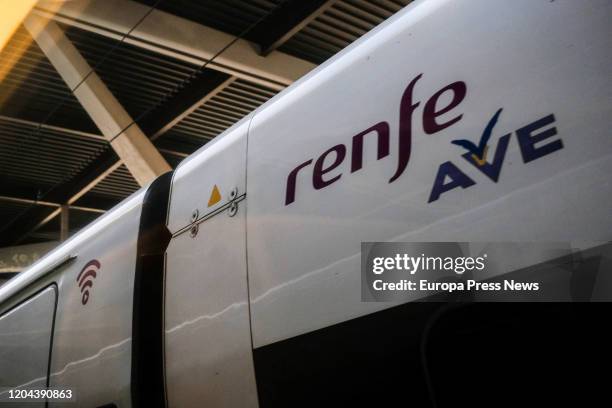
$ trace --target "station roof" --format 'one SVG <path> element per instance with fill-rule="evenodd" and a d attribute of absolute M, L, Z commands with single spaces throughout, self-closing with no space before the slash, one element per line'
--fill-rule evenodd
<path fill-rule="evenodd" d="M 269 0 L 109 0 L 102 2 L 79 0 L 66 3 L 73 9 L 51 11 L 42 0 L 31 12 L 51 16 L 123 107 L 137 123 L 172 167 L 283 89 L 301 74 L 323 62 L 408 4 L 411 0 L 339 0 L 335 1 Z M 21 26 L 0 53 L 0 247 L 60 239 L 59 205 L 70 203 L 70 231 L 77 231 L 140 187 L 25 27 Z M 263 62 L 258 66 L 223 64 L 208 64 L 202 69 L 206 59 L 194 54 L 193 33 L 199 29 L 215 38 L 237 38 L 246 41 Z M 142 20 L 155 17 L 160 24 L 157 31 L 146 37 L 118 30 L 126 25 L 125 10 L 142 13 Z M 209 37 L 202 37 L 200 41 L 205 44 Z M 81 14 L 74 14 L 78 5 Z"/>

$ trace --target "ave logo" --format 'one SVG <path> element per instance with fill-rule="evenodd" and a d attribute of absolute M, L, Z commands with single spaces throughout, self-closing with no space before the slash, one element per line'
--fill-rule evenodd
<path fill-rule="evenodd" d="M 478 169 L 493 182 L 498 182 L 508 146 L 512 133 L 503 135 L 497 142 L 491 162 L 487 161 L 486 156 L 489 149 L 487 142 L 491 135 L 492 130 L 502 109 L 499 109 L 486 127 L 477 146 L 468 140 L 453 140 L 452 143 L 462 146 L 468 151 L 462 155 L 462 158 Z M 551 127 L 555 122 L 554 114 L 550 114 L 520 128 L 515 131 L 524 164 L 528 163 L 554 152 L 563 148 L 563 143 L 561 139 L 548 140 L 557 135 L 556 127 Z M 440 165 L 428 201 L 430 203 L 438 200 L 442 194 L 459 187 L 466 189 L 477 183 L 462 171 L 451 161 L 446 161 Z"/>
<path fill-rule="evenodd" d="M 498 183 L 511 135 L 516 134 L 524 164 L 538 159 L 563 148 L 563 141 L 556 137 L 555 116 L 551 114 L 524 125 L 515 131 L 501 136 L 493 147 L 490 142 L 492 135 L 497 131 L 496 126 L 498 120 L 503 113 L 503 108 L 499 108 L 485 124 L 483 134 L 449 141 L 459 147 L 460 158 L 474 166 L 493 182 Z M 420 114 L 422 131 L 426 135 L 434 135 L 454 125 L 462 120 L 463 116 L 459 109 L 467 93 L 467 84 L 462 81 L 457 81 L 443 87 L 433 94 L 424 104 L 420 112 L 421 101 L 415 101 L 413 96 L 415 87 L 424 74 L 420 74 L 409 82 L 402 95 L 399 105 L 399 122 L 397 139 L 398 151 L 396 159 L 396 169 L 387 181 L 392 184 L 403 174 L 409 163 L 412 153 L 413 118 Z M 287 174 L 285 194 L 285 206 L 295 202 L 297 194 L 296 188 L 298 176 L 304 177 L 310 172 L 313 188 L 318 191 L 339 181 L 344 174 L 336 170 L 350 154 L 350 173 L 358 172 L 363 168 L 364 144 L 365 137 L 376 138 L 376 157 L 378 161 L 389 156 L 391 139 L 389 122 L 383 120 L 350 137 L 350 142 L 338 144 L 327 149 L 316 159 L 312 158 L 300 163 Z M 436 202 L 446 193 L 457 188 L 467 189 L 477 183 L 450 160 L 439 165 L 438 169 L 433 181 L 428 203 Z M 441 95 L 449 95 L 451 100 L 440 106 Z M 492 151 L 491 159 L 486 158 Z"/>

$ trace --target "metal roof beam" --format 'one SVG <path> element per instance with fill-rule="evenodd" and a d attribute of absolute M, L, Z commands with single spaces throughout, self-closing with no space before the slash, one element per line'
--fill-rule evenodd
<path fill-rule="evenodd" d="M 0 201 L 5 201 L 24 204 L 34 205 L 38 205 L 57 208 L 63 206 L 60 204 L 46 201 L 42 201 L 20 197 L 16 197 L 3 195 L 0 195 Z M 106 213 L 105 209 L 84 206 L 80 206 L 70 205 L 68 209 L 74 210 L 78 210 L 87 212 L 102 213 Z"/>
<path fill-rule="evenodd" d="M 49 198 L 58 198 L 59 194 L 51 194 L 53 191 L 43 195 L 41 186 L 31 185 L 26 185 L 12 180 L 5 176 L 0 176 L 0 184 L 2 187 L 2 195 L 0 195 L 0 200 L 8 201 L 21 202 L 25 204 L 35 204 L 50 207 L 58 207 L 63 203 L 65 203 L 69 200 L 53 200 Z M 85 197 L 78 199 L 79 204 L 75 205 L 76 200 L 71 200 L 70 203 L 72 209 L 94 212 L 105 212 L 120 202 L 120 199 L 97 195 L 96 197 Z M 74 180 L 69 183 L 73 185 L 77 182 Z M 65 190 L 66 194 L 71 191 Z"/>
<path fill-rule="evenodd" d="M 140 19 L 149 11 L 151 7 L 129 0 L 108 0 L 103 1 L 87 0 L 63 3 L 61 8 L 55 13 L 47 9 L 43 2 L 33 12 L 66 24 L 119 40 L 131 32 L 123 41 L 174 58 L 201 66 L 234 40 L 234 36 L 160 10 L 154 10 L 139 24 L 134 28 Z M 265 57 L 260 55 L 252 44 L 248 41 L 240 39 L 216 58 L 208 67 L 279 91 L 312 70 L 317 65 L 275 50 Z"/>
<path fill-rule="evenodd" d="M 99 134 L 66 128 L 66 127 L 47 125 L 32 121 L 3 115 L 0 115 L 0 124 L 2 121 L 14 123 L 50 131 L 62 133 L 78 137 L 84 137 L 97 140 L 106 140 L 105 137 Z M 189 153 L 182 152 L 175 150 L 156 146 L 159 152 L 164 153 L 182 158 L 189 156 Z M 141 127 L 144 131 L 145 126 L 149 128 L 154 128 L 148 121 L 143 119 Z M 155 111 L 161 114 L 161 108 Z M 145 131 L 145 134 L 149 135 L 149 133 Z M 204 98 L 203 104 L 206 100 Z M 148 119 L 149 115 L 145 118 Z M 160 121 L 162 123 L 166 122 Z"/>
<path fill-rule="evenodd" d="M 52 64 L 121 159 L 138 183 L 142 186 L 153 180 L 160 175 L 172 169 L 163 157 L 137 125 L 86 61 L 56 23 L 35 15 L 31 15 L 24 20 L 24 25 Z"/>
<path fill-rule="evenodd" d="M 10 116 L 0 115 L 0 122 L 4 121 L 21 125 L 30 126 L 37 129 L 46 130 L 54 132 L 64 133 L 77 136 L 81 136 L 94 139 L 103 140 L 105 139 L 104 136 L 97 134 L 73 129 L 69 129 L 61 126 L 57 126 L 39 123 L 30 120 L 12 117 Z"/>
<path fill-rule="evenodd" d="M 65 203 L 72 205 L 110 173 L 119 168 L 122 163 L 112 149 L 109 149 L 91 162 L 76 176 L 67 182 L 55 187 L 40 197 L 40 199 L 49 202 Z M 17 217 L 0 231 L 0 246 L 6 246 L 19 243 L 31 233 L 55 218 L 60 212 L 59 208 L 52 209 L 39 206 L 32 206 Z"/>
<path fill-rule="evenodd" d="M 249 40 L 256 42 L 260 47 L 260 54 L 266 56 L 275 50 L 287 41 L 294 35 L 334 4 L 337 0 L 288 0 L 280 5 L 275 11 L 268 16 L 247 36 Z"/>

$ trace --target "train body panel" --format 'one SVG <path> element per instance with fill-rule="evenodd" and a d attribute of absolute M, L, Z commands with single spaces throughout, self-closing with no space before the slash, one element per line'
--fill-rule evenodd
<path fill-rule="evenodd" d="M 23 296 L 13 290 L 12 283 L 31 282 L 27 288 L 35 291 L 53 284 L 57 289 L 57 310 L 55 314 L 51 356 L 49 386 L 73 389 L 78 401 L 77 406 L 88 407 L 114 403 L 123 406 L 130 405 L 132 309 L 134 274 L 136 263 L 136 249 L 142 200 L 144 195 L 143 190 L 133 195 L 87 228 L 47 255 L 0 290 L 0 298 L 20 304 L 29 294 L 25 290 Z M 63 406 L 60 402 L 49 406 Z M 11 303 L 7 302 L 3 305 L 10 307 Z"/>
<path fill-rule="evenodd" d="M 128 208 L 118 213 L 106 227 L 98 231 L 92 239 L 81 241 L 70 252 L 78 257 L 64 269 L 57 281 L 59 294 L 53 342 L 50 386 L 57 387 L 73 388 L 81 406 L 99 406 L 113 402 L 119 405 L 129 404 L 130 398 L 132 335 L 132 315 L 134 288 L 134 273 L 136 265 L 136 251 L 143 193 L 137 193 L 125 204 Z M 92 283 L 87 297 L 82 289 L 88 280 Z M 95 278 L 86 276 L 89 270 L 95 272 Z M 106 386 L 99 387 L 100 382 Z"/>
<path fill-rule="evenodd" d="M 474 1 L 467 6 L 460 1 L 418 1 L 348 48 L 338 57 L 263 106 L 254 117 L 249 131 L 247 241 L 253 337 L 255 348 L 388 307 L 393 304 L 360 302 L 360 242 L 381 241 L 539 242 L 610 241 L 612 224 L 609 206 L 600 205 L 611 197 L 612 143 L 609 133 L 611 47 L 609 32 L 610 2 L 592 2 Z M 489 142 L 488 165 L 478 166 L 466 149 L 450 142 L 462 138 L 478 143 L 489 123 L 493 125 Z"/>
<path fill-rule="evenodd" d="M 235 126 L 213 144 L 207 146 L 193 159 L 181 164 L 176 170 L 173 182 L 168 224 L 175 233 L 166 251 L 165 306 L 165 344 L 166 380 L 169 406 L 179 407 L 196 406 L 227 406 L 238 407 L 257 406 L 257 401 L 251 345 L 247 285 L 245 223 L 246 218 L 245 181 L 246 136 L 249 122 L 247 118 Z"/>
<path fill-rule="evenodd" d="M 246 153 L 248 128 L 252 115 L 248 115 L 229 129 L 221 136 L 207 144 L 181 163 L 177 168 L 173 177 L 171 198 L 168 217 L 168 227 L 172 234 L 191 224 L 194 220 L 203 218 L 217 211 L 228 203 L 232 190 L 236 190 L 238 196 L 244 195 L 246 187 Z"/>

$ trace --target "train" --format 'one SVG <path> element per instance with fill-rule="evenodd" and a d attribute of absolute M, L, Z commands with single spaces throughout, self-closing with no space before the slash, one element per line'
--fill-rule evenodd
<path fill-rule="evenodd" d="M 184 160 L 178 167 L 136 192 L 0 288 L 0 387 L 71 389 L 75 400 L 41 402 L 38 406 L 103 407 L 222 407 L 323 406 L 332 403 L 384 405 L 388 398 L 403 396 L 415 406 L 441 405 L 450 396 L 439 383 L 454 385 L 473 362 L 448 354 L 454 343 L 471 350 L 452 320 L 473 328 L 490 321 L 528 324 L 529 330 L 584 344 L 578 334 L 565 336 L 549 328 L 557 315 L 585 325 L 589 320 L 577 306 L 473 305 L 457 309 L 444 302 L 364 302 L 361 297 L 361 244 L 365 242 L 610 242 L 612 238 L 612 140 L 610 136 L 612 43 L 610 24 L 612 5 L 609 1 L 529 0 L 417 0 L 309 73 Z M 512 328 L 496 339 L 522 341 Z M 457 371 L 438 368 L 444 355 Z M 489 341 L 478 341 L 482 353 L 494 347 Z M 441 320 L 454 335 L 440 335 Z M 468 148 L 457 140 L 472 140 L 475 147 Z M 490 139 L 480 146 L 483 129 Z M 493 385 L 493 377 L 483 376 L 484 383 Z M 426 354 L 427 343 L 438 351 Z"/>

